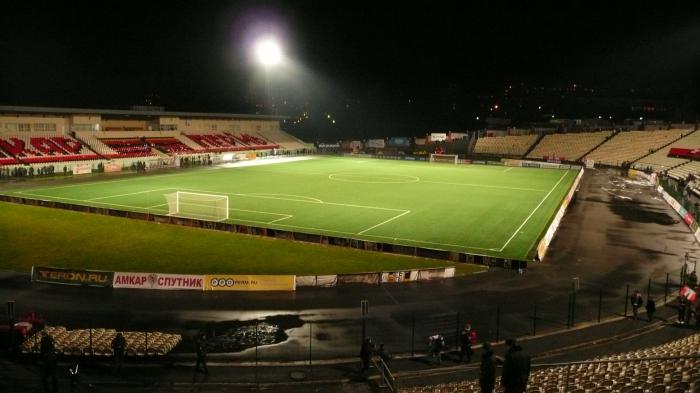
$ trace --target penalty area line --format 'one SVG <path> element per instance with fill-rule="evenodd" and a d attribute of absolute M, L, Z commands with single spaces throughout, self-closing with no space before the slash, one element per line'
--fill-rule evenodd
<path fill-rule="evenodd" d="M 356 234 L 361 235 L 371 230 L 387 223 L 403 216 L 411 212 L 410 210 L 407 210 L 402 213 L 395 216 L 375 225 L 362 231 Z"/>

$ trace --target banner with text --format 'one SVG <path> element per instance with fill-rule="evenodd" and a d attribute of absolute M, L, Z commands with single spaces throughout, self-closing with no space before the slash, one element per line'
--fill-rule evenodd
<path fill-rule="evenodd" d="M 204 290 L 211 291 L 294 291 L 296 288 L 296 277 L 293 275 L 235 275 L 222 274 L 218 275 L 205 275 Z"/>
<path fill-rule="evenodd" d="M 113 287 L 117 288 L 152 289 L 165 290 L 197 290 L 202 291 L 204 288 L 204 275 L 190 275 L 168 274 L 148 273 L 126 272 L 114 272 Z"/>
<path fill-rule="evenodd" d="M 34 282 L 49 283 L 71 285 L 79 285 L 103 287 L 111 287 L 114 274 L 113 272 L 58 268 L 48 267 L 42 267 L 32 266 L 31 277 Z"/>

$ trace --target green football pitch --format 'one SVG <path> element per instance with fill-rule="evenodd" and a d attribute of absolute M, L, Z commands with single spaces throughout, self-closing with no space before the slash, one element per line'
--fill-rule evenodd
<path fill-rule="evenodd" d="M 163 174 L 149 174 L 124 178 L 108 178 L 58 185 L 38 184 L 0 190 L 1 194 L 156 214 L 172 214 L 173 205 L 168 203 L 168 195 L 179 193 L 183 204 L 177 214 L 196 217 L 220 214 L 225 202 L 229 205 L 227 222 L 301 232 L 517 259 L 531 259 L 538 241 L 576 177 L 576 171 L 496 166 L 470 165 L 350 158 L 314 157 L 310 159 L 275 164 L 234 167 L 216 167 Z M 186 209 L 188 199 L 197 199 L 202 209 Z"/>

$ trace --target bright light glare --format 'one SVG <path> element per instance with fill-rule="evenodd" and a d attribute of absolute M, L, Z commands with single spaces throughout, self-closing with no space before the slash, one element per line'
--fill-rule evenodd
<path fill-rule="evenodd" d="M 255 53 L 257 58 L 263 65 L 268 66 L 272 66 L 280 63 L 282 58 L 282 52 L 280 46 L 272 39 L 267 39 L 259 41 L 255 46 Z"/>

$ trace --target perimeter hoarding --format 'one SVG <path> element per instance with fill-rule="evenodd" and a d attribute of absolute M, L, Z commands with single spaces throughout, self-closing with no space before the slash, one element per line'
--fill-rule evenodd
<path fill-rule="evenodd" d="M 296 276 L 292 275 L 237 275 L 222 274 L 218 275 L 205 275 L 204 290 L 209 291 L 294 291 L 296 288 Z"/>
<path fill-rule="evenodd" d="M 32 266 L 31 275 L 32 281 L 44 283 L 71 285 L 78 285 L 102 287 L 112 287 L 114 273 L 112 272 L 87 270 Z"/>
<path fill-rule="evenodd" d="M 202 291 L 204 288 L 205 275 L 199 275 L 164 274 L 152 273 L 121 272 L 114 273 L 113 288 L 120 288 L 145 289 L 170 290 L 195 290 Z"/>

